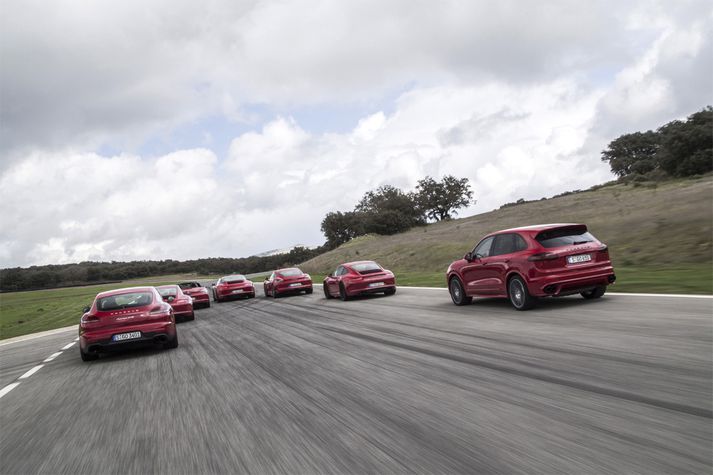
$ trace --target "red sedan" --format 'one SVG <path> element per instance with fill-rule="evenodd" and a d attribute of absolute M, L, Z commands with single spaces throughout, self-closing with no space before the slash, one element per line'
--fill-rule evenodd
<path fill-rule="evenodd" d="M 327 299 L 337 297 L 343 300 L 347 300 L 353 296 L 380 293 L 387 295 L 392 295 L 396 293 L 395 276 L 391 271 L 383 269 L 380 265 L 372 261 L 359 261 L 357 262 L 345 263 L 337 267 L 334 273 L 324 279 L 323 286 L 324 294 Z"/>
<path fill-rule="evenodd" d="M 215 302 L 221 302 L 228 299 L 238 297 L 251 298 L 255 297 L 255 288 L 253 282 L 249 280 L 243 275 L 236 274 L 234 275 L 225 276 L 219 279 L 213 289 Z"/>
<path fill-rule="evenodd" d="M 584 224 L 550 224 L 509 229 L 496 232 L 484 237 L 464 258 L 452 263 L 447 270 L 448 287 L 453 301 L 457 306 L 470 303 L 473 297 L 508 297 L 516 310 L 525 310 L 535 306 L 538 297 L 570 295 L 580 293 L 585 299 L 596 299 L 604 295 L 608 285 L 613 284 L 616 279 L 607 247 L 593 236 Z"/>
<path fill-rule="evenodd" d="M 134 287 L 99 293 L 90 307 L 86 308 L 79 325 L 79 343 L 80 355 L 83 361 L 95 360 L 101 352 L 129 348 L 140 345 L 160 344 L 167 348 L 176 348 L 178 344 L 174 313 L 170 305 L 164 302 L 161 296 L 154 287 Z"/>
<path fill-rule="evenodd" d="M 183 282 L 178 284 L 184 294 L 189 295 L 193 300 L 193 304 L 194 308 L 198 308 L 198 306 L 209 308 L 211 304 L 210 301 L 210 295 L 208 289 L 195 280 L 190 282 Z"/>
<path fill-rule="evenodd" d="M 192 297 L 183 293 L 181 289 L 178 285 L 165 285 L 157 287 L 157 288 L 164 301 L 168 302 L 173 309 L 176 320 L 184 321 L 185 320 L 194 320 L 195 316 Z"/>
<path fill-rule="evenodd" d="M 307 294 L 311 294 L 313 290 L 311 277 L 297 268 L 287 268 L 274 271 L 263 283 L 264 292 L 265 296 L 271 296 L 275 298 L 288 293 L 298 293 L 303 291 Z"/>

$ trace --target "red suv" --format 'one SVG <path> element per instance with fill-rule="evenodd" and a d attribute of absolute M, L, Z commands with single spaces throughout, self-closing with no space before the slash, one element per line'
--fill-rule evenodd
<path fill-rule="evenodd" d="M 448 267 L 447 276 L 448 287 L 453 301 L 456 305 L 470 304 L 473 297 L 507 297 L 518 311 L 534 307 L 538 297 L 561 296 L 579 293 L 586 299 L 595 299 L 603 296 L 608 285 L 614 283 L 616 279 L 606 245 L 598 241 L 583 224 L 548 224 L 509 229 L 490 234 L 482 239 L 464 258 L 454 262 Z"/>

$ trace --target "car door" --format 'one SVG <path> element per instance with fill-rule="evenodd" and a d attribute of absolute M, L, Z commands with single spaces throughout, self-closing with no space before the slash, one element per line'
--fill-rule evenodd
<path fill-rule="evenodd" d="M 485 261 L 490 254 L 494 238 L 493 236 L 485 238 L 479 243 L 475 247 L 471 254 L 473 258 L 463 266 L 461 273 L 466 295 L 472 296 L 475 295 L 481 295 L 489 293 L 487 283 L 487 274 L 484 267 Z"/>
<path fill-rule="evenodd" d="M 345 269 L 343 266 L 339 266 L 332 275 L 332 277 L 328 278 L 327 282 L 329 287 L 329 292 L 334 295 L 339 292 L 339 285 L 340 277 L 345 273 Z"/>
<path fill-rule="evenodd" d="M 272 287 L 274 283 L 275 273 L 273 272 L 264 283 L 263 285 L 264 287 L 264 291 L 265 295 L 270 295 L 268 294 L 272 291 Z"/>
<path fill-rule="evenodd" d="M 493 294 L 504 295 L 507 293 L 505 283 L 506 278 L 511 265 L 513 254 L 516 250 L 519 236 L 512 233 L 501 234 L 496 235 L 491 250 L 490 256 L 485 260 L 484 267 L 484 271 L 488 277 L 488 285 Z"/>

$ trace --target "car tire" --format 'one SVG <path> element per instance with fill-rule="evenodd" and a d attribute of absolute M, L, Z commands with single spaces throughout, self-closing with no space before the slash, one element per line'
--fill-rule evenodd
<path fill-rule="evenodd" d="M 449 283 L 449 292 L 451 297 L 454 304 L 458 306 L 462 306 L 470 304 L 472 301 L 472 297 L 466 295 L 463 286 L 458 277 L 453 277 Z"/>
<path fill-rule="evenodd" d="M 190 316 L 186 319 L 189 321 L 194 321 L 195 319 L 195 312 L 192 312 Z"/>
<path fill-rule="evenodd" d="M 211 302 L 209 301 L 208 300 L 205 304 L 204 308 L 210 308 L 211 306 Z"/>
<path fill-rule="evenodd" d="M 330 293 L 328 289 L 328 286 L 325 282 L 323 285 L 323 290 L 325 298 L 326 299 L 332 299 L 334 298 Z"/>
<path fill-rule="evenodd" d="M 276 299 L 279 298 L 280 294 L 279 293 L 276 289 L 273 289 L 272 293 L 272 297 Z"/>
<path fill-rule="evenodd" d="M 390 288 L 385 290 L 384 293 L 385 296 L 390 296 L 395 294 L 396 292 L 396 288 L 394 287 L 395 288 Z"/>
<path fill-rule="evenodd" d="M 178 347 L 178 339 L 177 332 L 174 337 L 166 342 L 164 345 L 164 349 L 174 349 Z"/>
<path fill-rule="evenodd" d="M 340 283 L 339 288 L 339 296 L 340 300 L 345 301 L 349 300 L 350 298 L 348 294 L 344 285 L 345 284 Z"/>
<path fill-rule="evenodd" d="M 309 289 L 308 289 L 304 292 L 307 294 L 311 294 L 313 293 L 313 289 L 311 288 Z"/>
<path fill-rule="evenodd" d="M 605 294 L 607 287 L 603 285 L 602 286 L 598 286 L 591 290 L 586 292 L 581 293 L 582 297 L 588 300 L 593 299 L 597 299 L 601 297 Z"/>
<path fill-rule="evenodd" d="M 520 276 L 514 275 L 508 282 L 508 296 L 512 305 L 516 310 L 521 311 L 527 310 L 533 308 L 537 301 L 536 297 L 532 296 L 529 292 L 526 284 Z"/>
<path fill-rule="evenodd" d="M 98 359 L 98 354 L 94 353 L 86 353 L 80 349 L 80 356 L 82 360 L 82 361 L 86 362 L 91 361 Z"/>

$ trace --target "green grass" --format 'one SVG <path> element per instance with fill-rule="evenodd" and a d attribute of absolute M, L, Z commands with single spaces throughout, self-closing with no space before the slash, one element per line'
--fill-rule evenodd
<path fill-rule="evenodd" d="M 160 285 L 174 283 L 183 280 L 207 280 L 213 278 L 209 276 L 181 276 L 174 275 L 132 280 L 117 283 L 22 292 L 0 293 L 0 339 L 4 339 L 31 333 L 53 329 L 71 325 L 78 323 L 84 307 L 91 304 L 95 296 L 100 292 L 107 290 L 140 285 Z"/>

